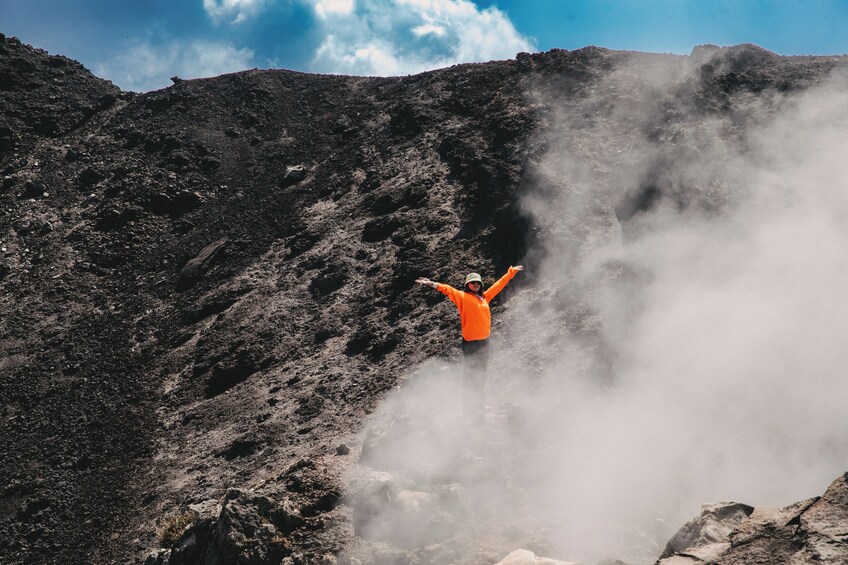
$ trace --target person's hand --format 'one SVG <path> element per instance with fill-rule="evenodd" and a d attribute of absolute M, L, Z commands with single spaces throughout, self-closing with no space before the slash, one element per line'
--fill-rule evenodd
<path fill-rule="evenodd" d="M 433 281 L 427 278 L 422 277 L 417 279 L 416 278 L 415 282 L 432 288 L 436 288 L 437 284 Z"/>
<path fill-rule="evenodd" d="M 512 266 L 511 265 L 510 270 L 518 271 L 522 271 L 524 269 L 523 265 L 518 265 L 514 266 Z"/>

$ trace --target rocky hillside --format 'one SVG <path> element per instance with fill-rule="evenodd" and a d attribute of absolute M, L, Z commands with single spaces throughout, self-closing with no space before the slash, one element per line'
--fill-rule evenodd
<path fill-rule="evenodd" d="M 703 120 L 722 120 L 726 139 L 737 139 L 759 117 L 748 112 L 748 102 L 818 85 L 841 61 L 836 58 L 782 58 L 753 46 L 698 49 L 690 58 L 592 49 L 518 55 L 515 60 L 460 66 L 403 78 L 364 78 L 253 70 L 210 79 L 181 81 L 164 90 L 141 94 L 123 92 L 73 62 L 0 35 L 0 416 L 1 422 L 0 560 L 4 563 L 138 563 L 146 558 L 159 563 L 313 563 L 355 559 L 408 562 L 411 548 L 373 550 L 354 527 L 352 501 L 342 476 L 358 463 L 365 419 L 410 370 L 431 357 L 456 357 L 456 312 L 412 282 L 421 275 L 457 284 L 468 269 L 498 275 L 511 264 L 527 261 L 529 269 L 495 303 L 496 312 L 508 312 L 513 291 L 533 288 L 545 230 L 520 203 L 550 173 L 542 166 L 560 146 L 562 113 L 579 126 L 568 150 L 586 155 L 612 180 L 627 144 L 674 147 Z M 611 181 L 603 198 L 621 227 L 665 197 L 686 206 L 716 202 L 662 177 L 660 168 L 637 192 L 617 193 Z M 557 319 L 574 334 L 593 330 L 577 321 L 579 302 L 558 308 Z M 632 103 L 645 110 L 611 117 L 605 109 Z M 656 76 L 664 77 L 672 87 L 655 90 Z"/>

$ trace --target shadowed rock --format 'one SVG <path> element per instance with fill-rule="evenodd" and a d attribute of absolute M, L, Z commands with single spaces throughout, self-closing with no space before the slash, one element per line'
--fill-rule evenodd
<path fill-rule="evenodd" d="M 186 290 L 195 284 L 205 272 L 207 272 L 215 261 L 222 253 L 229 240 L 228 238 L 222 238 L 204 247 L 197 256 L 187 262 L 179 273 L 177 288 L 179 290 Z"/>
<path fill-rule="evenodd" d="M 240 352 L 232 359 L 217 363 L 212 369 L 212 373 L 207 382 L 204 394 L 206 398 L 211 398 L 227 391 L 244 381 L 260 369 L 255 354 L 250 350 Z"/>

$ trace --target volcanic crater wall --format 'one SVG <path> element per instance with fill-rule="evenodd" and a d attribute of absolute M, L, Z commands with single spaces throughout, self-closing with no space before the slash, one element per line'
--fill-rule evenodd
<path fill-rule="evenodd" d="M 691 114 L 729 116 L 741 132 L 749 119 L 741 100 L 817 85 L 840 61 L 835 58 L 782 58 L 750 45 L 724 50 L 705 48 L 686 58 L 593 49 L 519 55 L 515 60 L 460 66 L 403 78 L 362 78 L 254 70 L 210 79 L 181 81 L 166 89 L 143 94 L 125 93 L 73 63 L 0 35 L 0 288 L 0 386 L 3 489 L 0 493 L 0 560 L 7 563 L 134 562 L 159 544 L 164 521 L 193 513 L 192 543 L 234 558 L 250 547 L 255 563 L 296 557 L 304 562 L 341 551 L 356 538 L 339 477 L 354 462 L 363 420 L 410 369 L 430 358 L 457 355 L 455 314 L 438 295 L 422 293 L 412 282 L 420 275 L 456 284 L 469 269 L 494 279 L 512 264 L 528 259 L 528 273 L 494 303 L 507 312 L 512 289 L 535 284 L 543 230 L 519 203 L 526 194 L 551 189 L 539 164 L 550 158 L 560 136 L 558 112 L 574 108 L 592 147 L 604 148 L 619 127 L 640 142 L 661 147 L 676 143 Z M 644 66 L 688 77 L 653 105 L 656 120 L 604 114 L 609 99 L 645 85 L 637 71 Z M 688 187 L 665 179 L 660 159 L 637 193 L 611 197 L 622 227 L 662 198 L 690 205 Z M 204 562 L 185 540 L 171 562 Z M 635 71 L 611 86 L 603 78 L 625 66 Z M 596 155 L 598 167 L 611 167 L 616 155 Z M 251 514 L 254 524 L 231 518 Z"/>

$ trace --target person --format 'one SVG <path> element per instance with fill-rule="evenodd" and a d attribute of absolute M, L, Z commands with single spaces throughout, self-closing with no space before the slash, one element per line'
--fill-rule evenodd
<path fill-rule="evenodd" d="M 482 397 L 484 388 L 485 372 L 488 362 L 488 348 L 491 329 L 491 316 L 489 304 L 494 297 L 498 295 L 517 273 L 523 270 L 523 265 L 510 266 L 506 274 L 484 291 L 482 277 L 477 273 L 470 273 L 466 276 L 463 291 L 446 284 L 435 282 L 427 278 L 418 278 L 415 282 L 432 288 L 444 294 L 456 305 L 459 312 L 462 332 L 462 347 L 464 364 L 467 374 L 478 394 Z"/>

